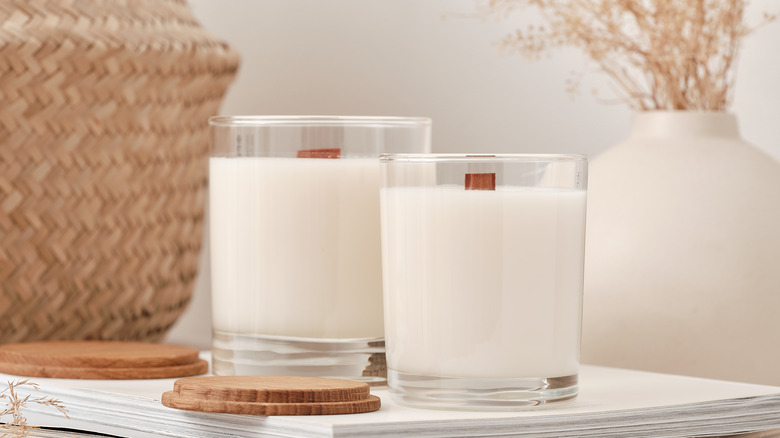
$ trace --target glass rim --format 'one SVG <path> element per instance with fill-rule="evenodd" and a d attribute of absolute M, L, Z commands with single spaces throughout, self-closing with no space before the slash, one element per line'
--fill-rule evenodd
<path fill-rule="evenodd" d="M 407 162 L 430 163 L 434 162 L 447 163 L 467 163 L 492 162 L 588 162 L 588 154 L 548 154 L 512 153 L 482 154 L 448 153 L 443 153 L 439 154 L 435 153 L 426 154 L 422 153 L 385 153 L 380 155 L 380 162 L 384 163 L 401 162 Z"/>
<path fill-rule="evenodd" d="M 342 126 L 365 127 L 395 127 L 430 126 L 432 122 L 431 118 L 423 117 L 367 116 L 339 116 L 317 115 L 237 115 L 217 115 L 209 117 L 208 121 L 211 126 L 222 127 L 254 127 L 291 126 Z"/>

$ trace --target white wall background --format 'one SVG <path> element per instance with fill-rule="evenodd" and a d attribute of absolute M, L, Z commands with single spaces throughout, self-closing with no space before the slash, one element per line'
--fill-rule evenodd
<path fill-rule="evenodd" d="M 611 97 L 611 88 L 604 78 L 589 75 L 583 84 L 581 95 L 574 99 L 565 93 L 565 81 L 584 68 L 586 60 L 574 51 L 560 51 L 534 64 L 516 56 L 499 56 L 494 49 L 499 38 L 536 17 L 518 15 L 502 22 L 470 16 L 475 10 L 475 0 L 190 0 L 193 10 L 204 26 L 238 50 L 243 57 L 240 71 L 223 104 L 222 114 L 427 116 L 433 119 L 433 149 L 437 152 L 518 152 L 585 153 L 594 157 L 627 136 L 632 112 L 624 105 L 604 104 L 589 94 L 594 87 L 602 98 Z M 780 21 L 763 28 L 744 41 L 732 111 L 738 116 L 744 137 L 780 161 Z M 210 343 L 210 294 L 206 248 L 192 306 L 169 335 L 169 341 L 208 348 Z M 747 9 L 749 21 L 758 22 L 763 11 L 779 12 L 778 0 L 754 0 Z"/>

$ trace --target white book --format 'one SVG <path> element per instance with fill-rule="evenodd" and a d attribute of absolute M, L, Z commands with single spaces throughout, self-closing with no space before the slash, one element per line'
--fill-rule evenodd
<path fill-rule="evenodd" d="M 372 388 L 372 393 L 382 398 L 380 411 L 355 415 L 267 417 L 190 412 L 164 407 L 160 401 L 163 392 L 172 390 L 174 379 L 123 381 L 101 380 L 30 379 L 40 385 L 40 392 L 26 386 L 18 388 L 21 395 L 48 396 L 60 399 L 70 412 L 69 420 L 52 407 L 30 404 L 24 410 L 30 425 L 66 428 L 130 437 L 319 437 L 390 436 L 396 437 L 483 436 L 583 437 L 645 437 L 713 436 L 780 429 L 780 387 L 765 386 L 592 366 L 582 366 L 580 372 L 580 394 L 573 400 L 518 412 L 473 412 L 418 409 L 395 404 L 386 388 Z M 1 375 L 0 382 L 19 379 L 19 376 Z"/>

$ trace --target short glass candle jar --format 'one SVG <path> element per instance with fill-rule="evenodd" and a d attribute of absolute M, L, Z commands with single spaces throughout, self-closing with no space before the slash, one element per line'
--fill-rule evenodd
<path fill-rule="evenodd" d="M 381 202 L 385 327 L 389 385 L 399 402 L 418 406 L 458 409 L 515 409 L 573 398 L 577 393 L 581 326 L 587 173 L 587 157 L 579 155 L 466 155 L 387 154 L 380 157 L 382 177 Z"/>

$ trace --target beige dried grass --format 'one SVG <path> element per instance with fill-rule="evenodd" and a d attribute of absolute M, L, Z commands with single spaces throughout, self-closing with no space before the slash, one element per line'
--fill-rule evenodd
<path fill-rule="evenodd" d="M 542 26 L 529 26 L 505 37 L 499 44 L 503 52 L 518 53 L 530 59 L 537 59 L 541 54 L 558 47 L 574 47 L 584 52 L 619 88 L 622 99 L 637 110 L 680 110 L 723 111 L 730 105 L 736 69 L 735 65 L 742 39 L 760 26 L 776 19 L 775 15 L 765 14 L 762 22 L 750 27 L 743 18 L 747 0 L 478 0 L 481 9 L 499 18 L 505 18 L 520 9 L 535 8 L 547 23 Z M 580 82 L 576 79 L 569 91 L 575 91 Z"/>
<path fill-rule="evenodd" d="M 29 395 L 23 397 L 18 394 L 16 389 L 21 386 L 29 386 L 36 390 L 40 389 L 38 384 L 25 379 L 8 381 L 8 387 L 0 392 L 0 400 L 5 400 L 5 407 L 0 413 L 0 418 L 9 415 L 12 417 L 10 422 L 6 422 L 0 428 L 8 431 L 1 434 L 0 438 L 11 437 L 21 437 L 28 436 L 31 431 L 37 429 L 29 425 L 26 417 L 23 412 L 28 403 L 32 403 L 55 408 L 68 418 L 68 410 L 63 404 L 61 400 L 48 397 L 33 397 Z"/>

